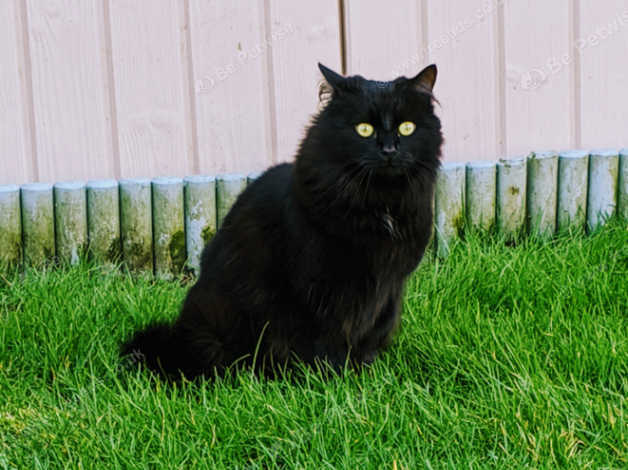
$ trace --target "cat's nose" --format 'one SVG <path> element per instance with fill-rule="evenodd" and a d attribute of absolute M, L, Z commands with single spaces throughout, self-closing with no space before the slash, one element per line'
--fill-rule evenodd
<path fill-rule="evenodd" d="M 397 152 L 396 144 L 392 143 L 386 143 L 381 147 L 381 151 L 385 156 L 389 156 Z"/>

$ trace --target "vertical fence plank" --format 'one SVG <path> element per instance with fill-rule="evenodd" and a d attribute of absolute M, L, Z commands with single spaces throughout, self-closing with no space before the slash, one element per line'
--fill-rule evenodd
<path fill-rule="evenodd" d="M 558 165 L 558 154 L 554 152 L 533 153 L 528 160 L 527 187 L 527 224 L 529 232 L 538 235 L 543 236 L 552 235 L 556 229 L 557 191 Z"/>
<path fill-rule="evenodd" d="M 464 224 L 464 219 L 465 175 L 465 164 L 452 163 L 443 165 L 439 171 L 437 179 L 435 195 L 435 225 L 437 254 L 444 257 L 449 253 L 450 245 L 454 238 L 460 235 L 461 230 Z"/>
<path fill-rule="evenodd" d="M 473 162 L 467 164 L 466 171 L 466 216 L 469 226 L 474 228 L 488 231 L 492 231 L 495 225 L 496 211 L 496 164 L 489 162 Z"/>
<path fill-rule="evenodd" d="M 197 170 L 206 173 L 248 171 L 264 167 L 272 162 L 272 120 L 269 115 L 270 109 L 270 86 L 268 82 L 267 63 L 273 47 L 280 42 L 293 40 L 294 29 L 288 27 L 280 28 L 273 34 L 264 30 L 264 0 L 254 0 L 245 2 L 190 0 L 190 14 L 191 54 L 193 62 L 194 100 L 198 125 L 198 151 L 203 157 Z"/>
<path fill-rule="evenodd" d="M 544 148 L 553 148 L 574 145 L 569 116 L 573 103 L 570 85 L 570 64 L 574 59 L 569 36 L 570 23 L 569 16 L 570 5 L 568 1 L 548 2 L 544 0 L 519 0 L 515 1 L 503 1 L 504 7 L 505 103 L 506 154 L 513 155 L 529 152 L 531 144 Z M 559 118 L 558 110 L 563 110 Z"/>
<path fill-rule="evenodd" d="M 440 0 L 428 2 L 427 14 L 428 48 L 429 62 L 437 62 L 440 72 L 434 91 L 443 106 L 435 108 L 442 117 L 444 140 L 443 153 L 446 161 L 459 161 L 493 159 L 502 152 L 500 138 L 500 127 L 505 122 L 501 113 L 501 98 L 499 81 L 504 73 L 498 71 L 498 48 L 503 44 L 497 34 L 496 24 L 502 2 L 479 0 Z"/>
<path fill-rule="evenodd" d="M 263 173 L 263 171 L 259 171 L 257 172 L 253 172 L 248 174 L 247 177 L 247 185 L 251 184 L 254 180 L 258 179 Z"/>
<path fill-rule="evenodd" d="M 618 185 L 619 183 L 618 194 L 618 215 L 628 222 L 628 148 L 620 150 L 619 174 Z"/>
<path fill-rule="evenodd" d="M 133 270 L 153 271 L 152 224 L 151 197 L 151 190 L 150 179 L 127 179 L 119 181 L 120 196 L 120 221 L 123 259 L 126 265 Z"/>
<path fill-rule="evenodd" d="M 89 250 L 91 257 L 99 262 L 120 262 L 121 251 L 120 228 L 119 190 L 117 181 L 113 180 L 89 181 L 87 187 L 87 211 Z"/>
<path fill-rule="evenodd" d="M 516 239 L 522 234 L 525 227 L 526 205 L 527 160 L 523 158 L 504 160 L 498 161 L 497 166 L 497 212 L 496 210 L 498 232 L 502 234 L 508 239 Z"/>
<path fill-rule="evenodd" d="M 150 2 L 141 2 L 134 0 L 110 0 L 112 58 L 115 104 L 119 134 L 120 169 L 122 176 L 134 178 L 145 175 L 155 176 L 168 175 L 183 176 L 193 169 L 193 143 L 187 106 L 189 91 L 186 81 L 185 36 L 184 2 L 176 0 L 154 0 Z"/>
<path fill-rule="evenodd" d="M 24 259 L 27 264 L 33 266 L 41 266 L 53 259 L 55 255 L 55 244 L 53 198 L 52 184 L 44 183 L 34 183 L 21 186 L 21 200 Z"/>
<path fill-rule="evenodd" d="M 587 211 L 587 221 L 589 229 L 594 229 L 605 223 L 607 219 L 615 214 L 619 164 L 618 152 L 615 150 L 599 150 L 591 152 L 589 164 L 589 181 Z"/>
<path fill-rule="evenodd" d="M 184 229 L 184 215 L 183 180 L 179 178 L 157 178 L 152 181 L 152 202 L 153 236 L 155 274 L 162 278 L 170 278 L 174 275 L 181 274 L 186 258 L 186 245 Z"/>
<path fill-rule="evenodd" d="M 581 101 L 581 141 L 580 145 L 589 148 L 601 146 L 611 147 L 625 145 L 626 127 L 628 120 L 628 72 L 625 59 L 628 46 L 628 5 L 625 0 L 605 0 L 601 2 L 581 0 L 577 2 L 580 28 L 574 46 L 580 62 L 580 84 L 579 97 Z"/>
<path fill-rule="evenodd" d="M 0 265 L 5 265 L 14 266 L 19 264 L 21 260 L 21 236 L 20 193 L 19 186 L 15 185 L 0 185 Z"/>
<path fill-rule="evenodd" d="M 54 184 L 54 204 L 55 226 L 56 256 L 61 263 L 76 264 L 85 253 L 87 241 L 87 214 L 85 184 L 81 182 L 67 182 Z"/>
<path fill-rule="evenodd" d="M 185 226 L 187 257 L 187 264 L 197 276 L 200 272 L 200 264 L 202 251 L 204 247 L 213 237 L 216 232 L 216 182 L 214 176 L 191 176 L 184 179 L 185 191 Z"/>
<path fill-rule="evenodd" d="M 100 2 L 51 0 L 46 2 L 26 0 L 32 71 L 32 83 L 36 145 L 39 176 L 42 180 L 79 179 L 101 175 L 113 176 L 113 164 L 110 119 L 106 90 L 106 63 L 104 59 L 105 46 L 101 34 L 103 17 Z"/>
<path fill-rule="evenodd" d="M 0 184 L 21 183 L 37 180 L 33 168 L 30 113 L 29 108 L 30 97 L 28 92 L 30 87 L 30 81 L 24 66 L 26 58 L 24 52 L 27 39 L 23 33 L 21 10 L 24 6 L 21 0 L 2 0 L 0 4 L 0 113 L 0 156 Z"/>
<path fill-rule="evenodd" d="M 219 228 L 222 224 L 231 207 L 235 202 L 240 193 L 243 191 L 246 185 L 246 179 L 243 175 L 237 174 L 220 175 L 216 180 L 217 216 L 217 224 Z"/>
<path fill-rule="evenodd" d="M 414 0 L 396 0 L 393 8 L 381 8 L 381 0 L 345 0 L 345 10 L 346 63 L 348 74 L 359 74 L 371 79 L 390 80 L 400 75 L 415 76 L 426 63 L 425 43 L 423 44 L 424 31 L 420 28 L 423 21 L 421 3 Z"/>
<path fill-rule="evenodd" d="M 290 31 L 289 39 L 273 43 L 270 64 L 271 81 L 270 86 L 274 100 L 275 134 L 277 154 L 274 162 L 292 160 L 300 139 L 312 113 L 316 112 L 318 101 L 318 84 L 321 78 L 317 65 L 317 61 L 337 71 L 341 71 L 340 31 L 339 9 L 337 0 L 322 0 L 315 2 L 296 2 L 292 0 L 271 0 L 266 2 L 267 10 L 266 34 L 272 36 L 282 31 Z"/>
<path fill-rule="evenodd" d="M 588 181 L 589 153 L 585 151 L 570 151 L 560 153 L 559 158 L 557 216 L 557 230 L 562 231 L 572 228 L 577 230 L 585 228 Z"/>

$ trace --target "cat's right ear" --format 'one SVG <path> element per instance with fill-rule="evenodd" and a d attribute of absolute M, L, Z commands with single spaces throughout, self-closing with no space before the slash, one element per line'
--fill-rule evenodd
<path fill-rule="evenodd" d="M 346 79 L 341 75 L 328 68 L 322 64 L 318 62 L 318 66 L 320 70 L 328 85 L 330 85 L 333 90 L 337 92 L 341 89 L 343 84 L 344 84 Z"/>
<path fill-rule="evenodd" d="M 426 92 L 431 95 L 434 85 L 436 81 L 437 73 L 437 68 L 435 64 L 431 64 L 423 69 L 420 73 L 413 78 L 409 80 L 409 81 L 415 89 L 419 91 Z"/>

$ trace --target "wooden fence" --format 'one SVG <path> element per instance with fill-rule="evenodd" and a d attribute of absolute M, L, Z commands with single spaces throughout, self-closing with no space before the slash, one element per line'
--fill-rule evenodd
<path fill-rule="evenodd" d="M 122 261 L 132 270 L 149 271 L 166 278 L 182 272 L 186 268 L 198 273 L 201 250 L 217 230 L 239 194 L 259 173 L 248 175 L 194 176 L 182 178 L 129 179 L 49 184 L 41 183 L 0 186 L 0 262 L 40 266 L 53 260 L 63 263 L 77 263 L 84 253 L 101 262 Z M 464 164 L 446 163 L 439 172 L 435 197 L 435 237 L 437 254 L 447 256 L 450 243 L 466 227 L 489 231 L 496 230 L 506 238 L 515 238 L 528 233 L 548 237 L 556 232 L 571 229 L 595 228 L 617 213 L 628 221 L 628 149 L 620 150 L 553 152 L 533 153 L 526 158 Z"/>
<path fill-rule="evenodd" d="M 0 0 L 0 184 L 55 181 L 229 173 L 257 170 L 292 158 L 311 114 L 317 110 L 318 61 L 338 71 L 383 80 L 416 73 L 428 63 L 437 63 L 440 72 L 435 89 L 445 137 L 444 161 L 494 160 L 501 156 L 526 154 L 531 148 L 623 147 L 628 116 L 628 76 L 626 64 L 628 41 L 628 3 L 624 0 L 395 0 L 384 5 L 381 0 L 245 0 Z"/>

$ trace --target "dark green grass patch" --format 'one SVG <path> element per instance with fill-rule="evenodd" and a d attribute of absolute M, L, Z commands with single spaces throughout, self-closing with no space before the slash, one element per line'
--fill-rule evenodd
<path fill-rule="evenodd" d="M 426 259 L 407 286 L 402 329 L 395 343 L 371 367 L 358 374 L 350 372 L 324 380 L 318 371 L 304 370 L 302 380 L 264 380 L 243 371 L 218 381 L 168 385 L 139 370 L 123 370 L 117 355 L 120 342 L 134 330 L 155 319 L 175 317 L 188 285 L 129 276 L 87 264 L 56 271 L 0 274 L 0 468 L 227 468 L 396 469 L 440 468 L 628 468 L 627 396 L 628 392 L 628 233 L 625 223 L 615 223 L 589 237 L 561 237 L 547 242 L 528 240 L 514 247 L 472 237 L 454 247 L 447 261 Z"/>

